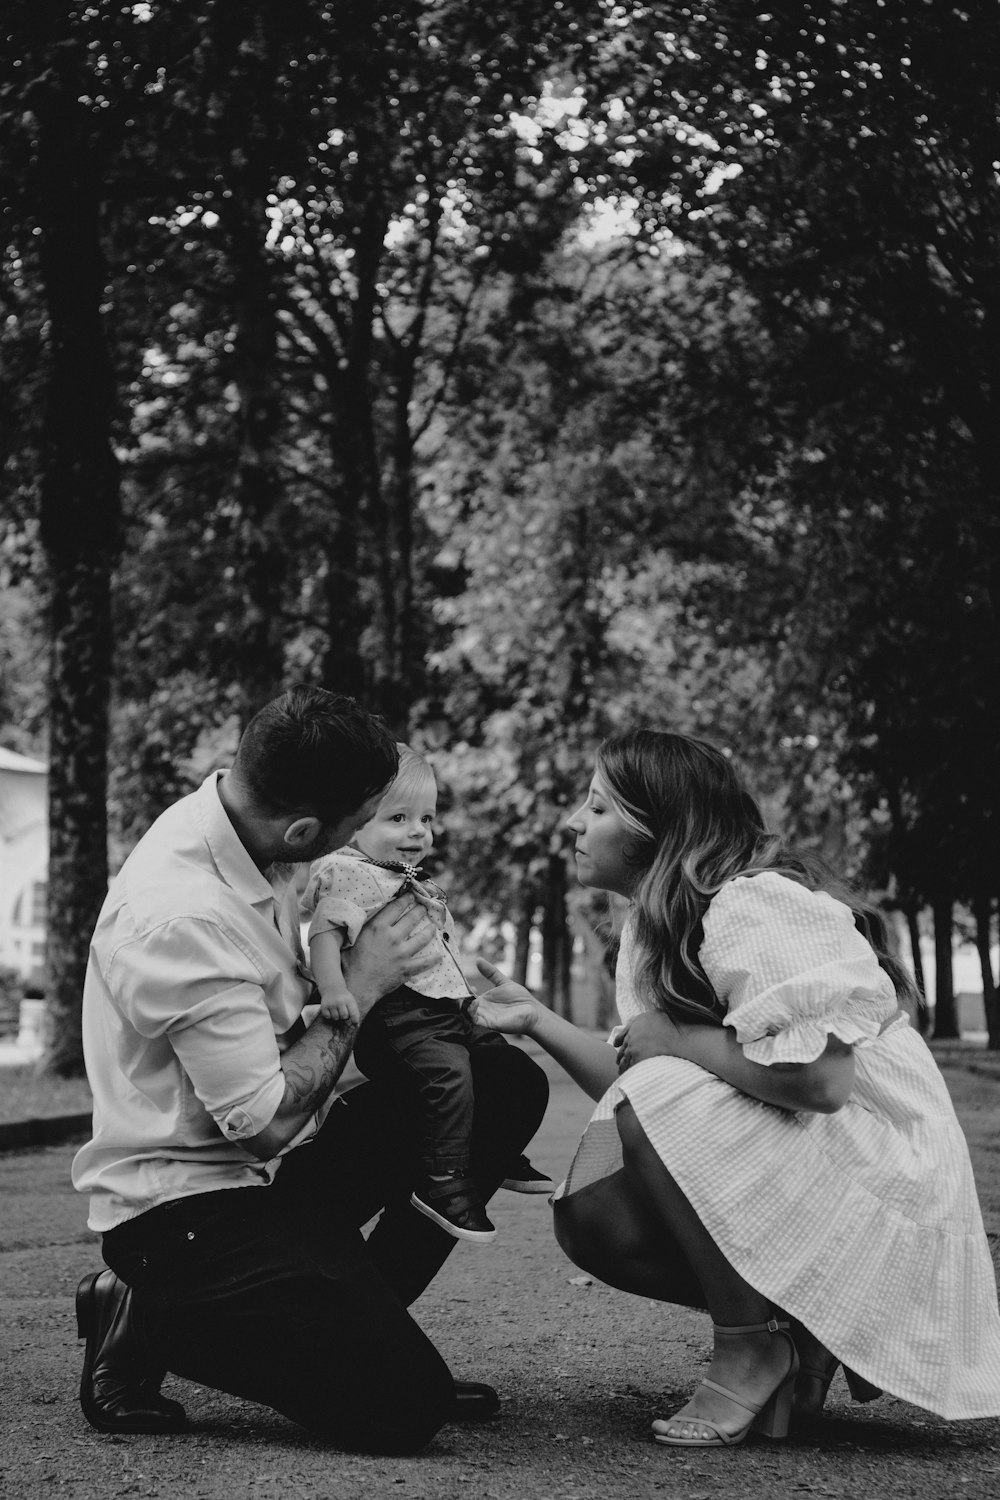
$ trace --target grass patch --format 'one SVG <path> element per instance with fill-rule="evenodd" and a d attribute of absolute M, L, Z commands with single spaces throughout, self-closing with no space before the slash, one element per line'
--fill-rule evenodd
<path fill-rule="evenodd" d="M 36 1118 L 77 1114 L 88 1112 L 92 1109 L 92 1095 L 86 1079 L 63 1079 L 38 1073 L 32 1063 L 0 1067 L 0 1122 L 7 1123 Z"/>

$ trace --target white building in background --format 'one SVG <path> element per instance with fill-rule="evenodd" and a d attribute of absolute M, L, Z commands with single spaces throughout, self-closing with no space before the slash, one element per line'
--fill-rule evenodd
<path fill-rule="evenodd" d="M 17 969 L 26 980 L 44 965 L 48 846 L 47 799 L 47 765 L 0 747 L 0 964 Z"/>

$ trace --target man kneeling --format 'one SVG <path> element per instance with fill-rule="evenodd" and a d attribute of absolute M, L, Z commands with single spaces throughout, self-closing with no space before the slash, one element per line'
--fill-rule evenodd
<path fill-rule="evenodd" d="M 373 1452 L 414 1452 L 448 1420 L 491 1416 L 499 1401 L 489 1386 L 458 1382 L 408 1312 L 456 1242 L 409 1204 L 413 1129 L 404 1103 L 348 1067 L 358 1023 L 323 1017 L 301 949 L 293 867 L 341 847 L 372 815 L 398 764 L 396 744 L 384 725 L 349 699 L 317 689 L 295 688 L 264 707 L 246 727 L 232 769 L 214 774 L 157 820 L 113 880 L 94 935 L 83 1003 L 84 1051 L 94 1099 L 94 1134 L 73 1162 L 74 1185 L 90 1195 L 90 1227 L 101 1234 L 106 1271 L 84 1278 L 77 1295 L 79 1332 L 87 1341 L 80 1399 L 86 1418 L 102 1432 L 177 1431 L 186 1426 L 183 1409 L 158 1391 L 165 1371 L 268 1405 L 341 1446 Z M 473 1170 L 484 1199 L 492 1195 L 539 1125 L 548 1094 L 544 1074 L 515 1048 L 483 1048 L 477 1067 Z M 406 895 L 390 903 L 365 928 L 345 959 L 360 1015 L 419 971 L 431 929 L 423 909 Z M 367 1241 L 359 1229 L 382 1211 Z"/>

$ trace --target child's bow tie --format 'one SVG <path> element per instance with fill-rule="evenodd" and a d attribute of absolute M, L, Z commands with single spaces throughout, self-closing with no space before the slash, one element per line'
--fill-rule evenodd
<path fill-rule="evenodd" d="M 370 860 L 370 862 L 380 867 L 401 873 L 406 884 L 416 883 L 421 874 L 422 866 L 410 864 L 404 861 L 392 861 Z"/>

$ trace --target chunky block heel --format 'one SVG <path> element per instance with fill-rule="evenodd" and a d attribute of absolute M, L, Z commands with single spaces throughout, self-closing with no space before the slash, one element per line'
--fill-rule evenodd
<path fill-rule="evenodd" d="M 879 1398 L 883 1395 L 882 1389 L 871 1383 L 848 1367 L 844 1366 L 844 1375 L 851 1395 L 855 1402 L 866 1403 Z"/>
<path fill-rule="evenodd" d="M 794 1360 L 788 1374 L 783 1382 L 761 1409 L 751 1426 L 752 1431 L 773 1440 L 782 1439 L 788 1435 L 795 1381 L 797 1374 L 796 1362 Z"/>

